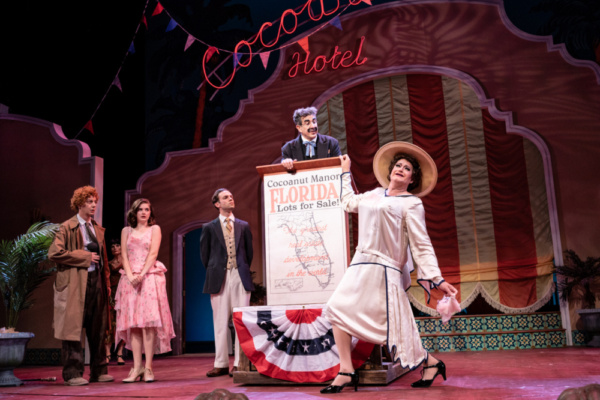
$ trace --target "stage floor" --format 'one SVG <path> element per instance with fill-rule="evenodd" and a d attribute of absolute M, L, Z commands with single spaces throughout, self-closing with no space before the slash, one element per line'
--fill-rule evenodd
<path fill-rule="evenodd" d="M 419 370 L 404 375 L 387 386 L 360 386 L 356 393 L 347 388 L 340 394 L 345 400 L 408 399 L 422 399 L 426 396 L 432 399 L 556 399 L 564 389 L 600 382 L 600 348 L 571 347 L 566 348 L 472 352 L 452 352 L 435 354 L 447 364 L 448 380 L 444 382 L 439 376 L 432 387 L 427 389 L 412 389 L 410 383 L 420 378 Z M 331 397 L 318 393 L 322 385 L 308 386 L 245 386 L 233 384 L 232 379 L 227 376 L 208 378 L 204 375 L 213 366 L 213 356 L 209 354 L 193 354 L 189 355 L 157 358 L 154 367 L 156 382 L 124 384 L 119 381 L 126 377 L 132 365 L 129 359 L 125 366 L 109 365 L 109 372 L 117 380 L 112 383 L 95 383 L 81 387 L 68 387 L 63 384 L 60 367 L 23 367 L 15 370 L 15 375 L 21 379 L 35 379 L 56 376 L 57 382 L 28 381 L 21 387 L 0 387 L 0 398 L 25 400 L 92 399 L 106 398 L 119 399 L 194 399 L 199 393 L 207 393 L 218 388 L 225 388 L 232 392 L 243 393 L 250 399 L 310 399 Z"/>

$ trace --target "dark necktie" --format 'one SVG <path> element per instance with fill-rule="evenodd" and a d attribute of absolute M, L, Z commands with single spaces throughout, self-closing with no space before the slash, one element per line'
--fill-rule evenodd
<path fill-rule="evenodd" d="M 88 250 L 89 251 L 98 253 L 99 251 L 99 244 L 97 239 L 91 229 L 91 223 L 85 223 L 85 226 L 88 237 L 91 241 L 87 246 Z"/>

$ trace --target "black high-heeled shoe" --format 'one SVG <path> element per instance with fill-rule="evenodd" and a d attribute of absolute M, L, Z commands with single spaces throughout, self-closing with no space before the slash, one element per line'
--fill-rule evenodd
<path fill-rule="evenodd" d="M 357 370 L 352 373 L 339 372 L 338 375 L 348 376 L 351 377 L 351 381 L 346 383 L 342 385 L 330 385 L 320 391 L 320 393 L 324 394 L 339 393 L 341 392 L 343 388 L 349 385 L 353 385 L 356 392 L 359 381 L 359 375 Z"/>
<path fill-rule="evenodd" d="M 437 368 L 436 372 L 432 379 L 426 380 L 422 379 L 411 384 L 412 387 L 430 387 L 433 382 L 438 375 L 442 375 L 445 382 L 446 378 L 446 366 L 442 361 L 438 361 L 438 363 L 432 366 L 425 366 L 421 372 L 422 376 L 424 375 L 424 369 Z"/>

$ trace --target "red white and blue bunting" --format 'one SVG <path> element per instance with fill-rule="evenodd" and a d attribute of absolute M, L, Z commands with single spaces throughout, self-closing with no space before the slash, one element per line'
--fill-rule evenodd
<path fill-rule="evenodd" d="M 313 305 L 299 306 L 267 306 L 234 308 L 233 319 L 241 348 L 260 374 L 274 378 L 296 382 L 324 382 L 334 378 L 339 370 L 339 357 L 333 336 L 331 324 L 322 314 L 323 305 Z M 355 368 L 360 367 L 370 355 L 374 345 L 352 338 L 352 360 Z"/>

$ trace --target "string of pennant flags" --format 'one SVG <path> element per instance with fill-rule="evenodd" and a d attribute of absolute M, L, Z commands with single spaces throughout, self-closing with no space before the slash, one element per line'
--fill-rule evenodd
<path fill-rule="evenodd" d="M 340 15 L 345 12 L 351 4 L 358 4 L 362 2 L 372 6 L 371 0 L 349 0 L 349 3 L 342 8 L 339 12 L 330 19 L 324 22 L 312 31 L 312 33 L 293 42 L 284 44 L 266 51 L 263 49 L 274 44 L 263 44 L 263 48 L 255 53 L 250 50 L 246 52 L 236 51 L 220 48 L 194 36 L 180 24 L 176 21 L 168 10 L 158 1 L 150 16 L 154 17 L 163 13 L 167 15 L 170 20 L 165 29 L 165 33 L 171 32 L 177 28 L 181 29 L 187 36 L 183 51 L 187 51 L 193 44 L 197 42 L 207 47 L 204 59 L 208 60 L 216 53 L 225 53 L 232 58 L 234 71 L 239 67 L 241 58 L 245 56 L 251 57 L 255 55 L 259 57 L 264 68 L 267 68 L 268 63 L 271 52 L 280 50 L 288 47 L 294 44 L 298 44 L 305 52 L 309 53 L 309 44 L 308 37 L 330 25 L 340 30 L 343 30 L 340 18 Z M 85 129 L 95 135 L 92 121 L 95 116 L 104 102 L 111 88 L 115 86 L 120 92 L 124 92 L 119 77 L 127 57 L 131 54 L 135 54 L 136 51 L 134 43 L 137 36 L 142 25 L 148 30 L 148 22 L 146 17 L 146 13 L 150 0 L 146 0 L 140 21 L 134 32 L 130 45 L 123 57 L 120 65 L 117 70 L 114 78 L 87 122 L 72 139 L 76 139 Z M 256 44 L 259 33 L 255 35 L 247 41 L 248 45 Z M 207 75 L 197 89 L 200 90 L 205 81 L 224 63 L 221 63 L 211 74 Z M 303 8 L 310 4 L 310 0 Z M 302 24 L 309 21 L 303 21 Z"/>
<path fill-rule="evenodd" d="M 147 29 L 147 22 L 145 16 L 146 10 L 150 1 L 151 0 L 147 0 L 143 8 L 141 20 L 135 30 L 129 47 L 124 55 L 113 80 L 105 92 L 89 119 L 73 138 L 76 139 L 85 129 L 95 135 L 92 121 L 95 116 L 104 102 L 111 88 L 114 86 L 118 88 L 121 93 L 123 91 L 119 76 L 122 69 L 128 56 L 135 53 L 135 49 L 134 42 L 137 35 L 142 24 L 142 22 Z"/>

